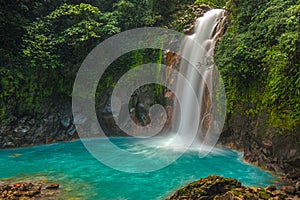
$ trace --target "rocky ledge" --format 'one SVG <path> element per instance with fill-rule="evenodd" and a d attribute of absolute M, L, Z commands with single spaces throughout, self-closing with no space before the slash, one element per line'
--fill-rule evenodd
<path fill-rule="evenodd" d="M 58 196 L 60 192 L 59 188 L 59 184 L 54 184 L 46 185 L 41 182 L 18 182 L 20 183 L 10 184 L 4 184 L 0 185 L 0 200 L 32 200 L 36 199 L 51 200 L 58 199 Z"/>
<path fill-rule="evenodd" d="M 192 200 L 196 199 L 203 200 L 258 200 L 270 200 L 293 199 L 300 199 L 300 190 L 292 186 L 285 186 L 280 190 L 273 186 L 269 186 L 265 188 L 247 187 L 243 186 L 238 180 L 230 178 L 225 178 L 218 176 L 210 176 L 206 178 L 203 178 L 188 185 L 178 190 L 166 200 Z"/>

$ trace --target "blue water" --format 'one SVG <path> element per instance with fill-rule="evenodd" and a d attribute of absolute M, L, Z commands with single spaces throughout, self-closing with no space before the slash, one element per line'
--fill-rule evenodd
<path fill-rule="evenodd" d="M 60 183 L 62 191 L 63 199 L 69 199 L 74 198 L 91 200 L 106 199 L 121 199 L 163 199 L 179 188 L 190 182 L 194 181 L 212 174 L 228 177 L 236 178 L 245 185 L 250 186 L 266 186 L 277 180 L 273 175 L 265 171 L 259 169 L 242 161 L 242 154 L 228 149 L 218 149 L 204 158 L 200 158 L 197 151 L 190 150 L 169 166 L 153 172 L 137 174 L 132 174 L 119 171 L 110 168 L 104 165 L 94 158 L 85 148 L 81 141 L 75 141 L 61 143 L 0 151 L 0 179 L 6 181 L 29 180 L 41 180 L 49 182 Z M 116 143 L 122 144 L 125 149 L 126 145 L 131 146 L 135 144 L 135 139 L 116 138 L 111 140 Z M 168 152 L 172 155 L 172 150 L 163 150 Z M 112 152 L 112 158 L 115 158 Z M 96 142 L 101 142 L 101 139 Z"/>

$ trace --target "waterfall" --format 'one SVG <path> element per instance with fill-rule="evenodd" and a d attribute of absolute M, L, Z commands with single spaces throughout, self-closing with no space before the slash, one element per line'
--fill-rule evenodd
<path fill-rule="evenodd" d="M 213 55 L 216 42 L 220 36 L 225 20 L 225 11 L 222 9 L 213 9 L 204 14 L 204 16 L 197 19 L 194 31 L 194 34 L 185 37 L 184 41 L 182 42 L 180 55 L 187 59 L 181 59 L 180 68 L 180 73 L 183 74 L 189 83 L 178 81 L 176 87 L 177 99 L 180 104 L 175 102 L 174 105 L 174 110 L 172 122 L 172 133 L 178 133 L 179 137 L 176 138 L 176 144 L 181 145 L 185 145 L 194 135 L 190 129 L 191 123 L 195 123 L 194 115 L 195 111 L 195 106 L 191 102 L 191 98 L 197 96 L 200 110 L 200 117 L 197 134 L 193 144 L 202 144 L 206 135 L 218 130 L 220 126 L 216 128 L 212 123 L 217 120 L 213 112 L 213 105 L 214 98 L 213 94 L 214 90 L 214 79 L 213 81 L 214 68 Z M 213 137 L 209 140 L 218 140 Z M 178 132 L 184 129 L 183 133 Z"/>

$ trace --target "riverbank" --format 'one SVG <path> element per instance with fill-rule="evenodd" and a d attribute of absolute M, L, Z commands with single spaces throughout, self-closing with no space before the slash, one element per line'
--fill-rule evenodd
<path fill-rule="evenodd" d="M 280 177 L 284 185 L 295 187 L 300 184 L 300 149 L 297 143 L 300 139 L 300 134 L 294 134 L 288 131 L 284 131 L 282 134 L 278 134 L 272 127 L 264 128 L 266 119 L 264 117 L 264 113 L 261 113 L 258 118 L 251 118 L 250 116 L 246 116 L 243 111 L 240 110 L 233 114 L 228 121 L 219 140 L 218 144 L 238 151 L 243 152 L 243 158 L 245 162 L 252 164 L 264 170 L 270 171 Z"/>
<path fill-rule="evenodd" d="M 219 176 L 212 175 L 205 178 L 202 178 L 187 185 L 174 192 L 167 200 L 186 200 L 199 199 L 208 200 L 249 199 L 254 200 L 258 199 L 265 200 L 295 200 L 300 199 L 300 184 L 297 188 L 293 187 L 284 186 L 279 189 L 275 185 L 270 185 L 264 188 L 260 187 L 248 187 L 244 186 L 236 179 L 230 178 L 226 178 Z M 48 184 L 41 181 L 37 181 L 33 182 L 19 182 L 7 184 L 8 183 L 0 183 L 0 200 L 24 200 L 41 199 L 45 200 L 62 199 L 60 185 L 58 184 Z"/>
<path fill-rule="evenodd" d="M 0 199 L 3 200 L 27 200 L 38 199 L 49 200 L 60 199 L 58 198 L 60 194 L 59 184 L 46 184 L 45 182 L 41 181 L 37 181 L 35 182 L 27 182 L 5 183 L 0 183 Z"/>

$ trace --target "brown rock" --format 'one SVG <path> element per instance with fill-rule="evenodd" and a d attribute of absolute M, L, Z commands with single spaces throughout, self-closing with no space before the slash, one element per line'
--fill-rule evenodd
<path fill-rule="evenodd" d="M 8 192 L 9 191 L 5 190 L 1 193 L 2 197 L 6 197 Z"/>
<path fill-rule="evenodd" d="M 18 190 L 13 192 L 13 196 L 19 197 L 22 196 L 22 193 Z"/>
<path fill-rule="evenodd" d="M 53 196 L 57 193 L 53 190 L 45 190 L 44 193 L 45 196 Z"/>
<path fill-rule="evenodd" d="M 40 193 L 40 191 L 38 190 L 29 190 L 31 191 L 27 191 L 25 195 L 28 196 L 32 197 Z"/>
<path fill-rule="evenodd" d="M 287 194 L 294 195 L 296 191 L 296 188 L 293 186 L 282 186 L 281 190 L 287 193 Z"/>
<path fill-rule="evenodd" d="M 32 190 L 41 190 L 41 185 L 34 185 L 32 188 Z"/>
<path fill-rule="evenodd" d="M 184 29 L 184 33 L 187 35 L 192 35 L 194 32 L 195 27 L 195 23 L 191 24 L 188 28 Z"/>
<path fill-rule="evenodd" d="M 272 197 L 268 200 L 280 200 L 281 198 L 277 196 L 276 197 Z"/>
<path fill-rule="evenodd" d="M 6 190 L 10 190 L 12 187 L 9 185 L 6 184 L 2 186 L 1 189 L 2 191 Z"/>
<path fill-rule="evenodd" d="M 249 187 L 249 191 L 252 193 L 257 193 L 257 188 L 253 187 Z"/>
<path fill-rule="evenodd" d="M 233 193 L 229 191 L 230 192 L 228 192 L 223 195 L 217 195 L 215 198 L 214 196 L 214 200 L 225 200 L 234 199 L 234 194 Z"/>
<path fill-rule="evenodd" d="M 51 184 L 47 186 L 46 189 L 55 189 L 59 188 L 59 184 Z"/>
<path fill-rule="evenodd" d="M 266 147 L 272 147 L 272 140 L 270 139 L 265 138 L 263 141 L 263 145 Z"/>
<path fill-rule="evenodd" d="M 21 187 L 22 184 L 20 183 L 17 183 L 13 184 L 13 187 Z"/>
<path fill-rule="evenodd" d="M 296 191 L 300 191 L 300 181 L 298 181 L 295 186 L 296 190 Z"/>
<path fill-rule="evenodd" d="M 287 194 L 283 191 L 279 190 L 276 190 L 272 192 L 273 197 L 274 196 L 285 195 Z"/>
<path fill-rule="evenodd" d="M 270 185 L 265 188 L 267 191 L 275 191 L 277 189 L 276 186 Z"/>
<path fill-rule="evenodd" d="M 22 185 L 21 183 L 20 190 L 23 191 L 29 191 L 34 185 L 31 183 L 23 183 Z"/>

